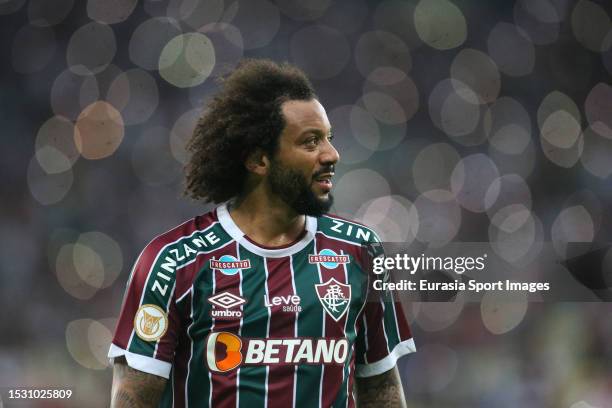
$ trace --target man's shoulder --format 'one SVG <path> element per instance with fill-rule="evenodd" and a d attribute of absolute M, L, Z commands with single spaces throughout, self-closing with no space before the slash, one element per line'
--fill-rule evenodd
<path fill-rule="evenodd" d="M 329 237 L 338 239 L 359 245 L 361 245 L 369 243 L 380 242 L 380 239 L 375 231 L 371 228 L 359 222 L 352 220 L 333 214 L 325 214 L 318 218 L 318 231 L 323 234 Z"/>
<path fill-rule="evenodd" d="M 220 238 L 216 237 L 213 230 L 218 223 L 216 208 L 206 213 L 193 217 L 174 227 L 154 237 L 145 247 L 144 252 L 151 253 L 157 253 L 166 248 L 177 244 L 180 245 L 186 242 L 192 242 L 200 246 L 202 245 L 206 246 L 211 244 L 215 244 Z"/>

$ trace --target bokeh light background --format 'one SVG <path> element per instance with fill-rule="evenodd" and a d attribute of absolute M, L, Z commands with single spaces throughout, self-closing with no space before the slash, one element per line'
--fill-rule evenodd
<path fill-rule="evenodd" d="M 612 203 L 612 4 L 603 0 L 534 0 L 500 1 L 233 0 L 0 0 L 0 126 L 4 148 L 0 152 L 1 191 L 0 236 L 0 387 L 71 387 L 76 395 L 65 404 L 44 406 L 107 407 L 111 376 L 106 356 L 129 268 L 150 238 L 209 208 L 182 198 L 182 167 L 187 159 L 184 146 L 203 107 L 218 88 L 214 78 L 230 71 L 242 57 L 264 57 L 296 63 L 310 75 L 331 120 L 342 162 L 337 167 L 335 212 L 373 225 L 386 241 L 421 242 L 438 247 L 452 241 L 490 241 L 506 259 L 521 259 L 543 241 L 551 241 L 560 252 L 569 241 L 610 241 Z M 407 396 L 415 407 L 612 407 L 612 307 L 606 304 L 528 304 L 521 296 L 510 301 L 486 296 L 482 304 L 452 303 L 413 304 L 409 312 L 420 352 L 399 363 Z"/>

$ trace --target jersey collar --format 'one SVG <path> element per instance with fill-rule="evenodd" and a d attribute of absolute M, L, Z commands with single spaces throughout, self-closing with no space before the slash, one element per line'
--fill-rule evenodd
<path fill-rule="evenodd" d="M 234 222 L 229 213 L 227 203 L 222 203 L 217 209 L 217 216 L 221 225 L 228 234 L 243 247 L 256 254 L 265 257 L 272 257 L 277 258 L 290 256 L 300 251 L 306 247 L 310 241 L 314 239 L 317 229 L 317 218 L 310 216 L 306 216 L 305 228 L 306 232 L 302 238 L 291 246 L 275 249 L 263 248 L 250 241 Z"/>

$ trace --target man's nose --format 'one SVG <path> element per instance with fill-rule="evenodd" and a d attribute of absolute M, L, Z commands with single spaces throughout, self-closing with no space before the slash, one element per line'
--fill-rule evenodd
<path fill-rule="evenodd" d="M 321 154 L 320 159 L 322 163 L 331 164 L 335 164 L 339 161 L 340 157 L 338 152 L 333 145 L 328 139 L 325 144 L 324 148 Z"/>

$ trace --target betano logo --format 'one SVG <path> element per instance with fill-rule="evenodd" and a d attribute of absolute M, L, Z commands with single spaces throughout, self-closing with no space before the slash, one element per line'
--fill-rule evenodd
<path fill-rule="evenodd" d="M 210 265 L 211 269 L 216 269 L 220 270 L 223 274 L 228 275 L 234 275 L 238 273 L 241 269 L 246 269 L 251 267 L 250 260 L 248 259 L 244 260 L 240 260 L 231 255 L 222 255 L 218 260 L 212 259 L 210 261 Z"/>
<path fill-rule="evenodd" d="M 349 345 L 347 338 L 242 338 L 232 333 L 226 332 L 216 332 L 210 334 L 207 339 L 206 360 L 209 369 L 216 372 L 228 372 L 242 365 L 265 365 L 334 364 L 343 365 L 347 359 Z"/>
<path fill-rule="evenodd" d="M 333 269 L 337 268 L 339 264 L 345 264 L 350 262 L 348 255 L 340 255 L 336 254 L 333 250 L 329 249 L 322 249 L 318 255 L 309 255 L 309 263 L 312 264 L 319 263 L 323 266 L 328 269 Z"/>

